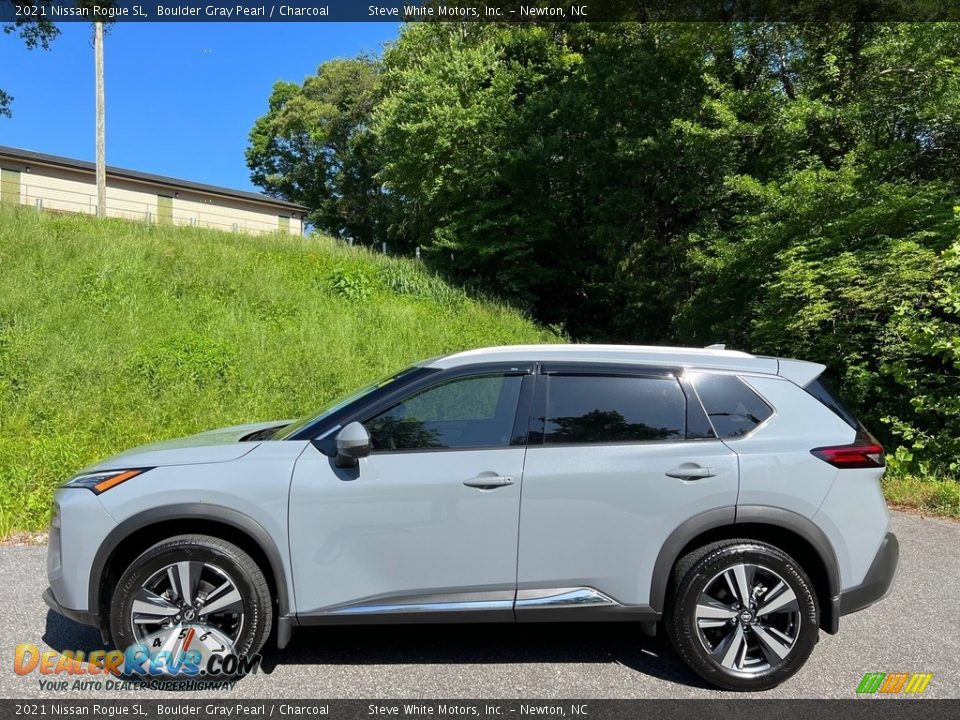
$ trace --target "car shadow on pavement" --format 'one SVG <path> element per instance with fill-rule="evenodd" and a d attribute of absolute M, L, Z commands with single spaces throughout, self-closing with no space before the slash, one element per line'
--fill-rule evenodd
<path fill-rule="evenodd" d="M 83 650 L 86 654 L 94 650 L 101 650 L 112 649 L 102 643 L 100 632 L 96 628 L 78 623 L 63 616 L 49 609 L 46 618 L 46 627 L 42 639 L 45 643 L 58 652 Z"/>
<path fill-rule="evenodd" d="M 688 669 L 667 644 L 642 633 L 637 623 L 537 623 L 533 624 L 483 624 L 348 626 L 297 628 L 287 649 L 277 650 L 273 635 L 262 651 L 261 671 L 269 675 L 276 667 L 286 665 L 492 664 L 567 663 L 619 664 L 638 673 L 692 687 L 710 688 Z M 49 611 L 43 641 L 56 651 L 106 649 L 96 629 L 75 622 Z"/>
<path fill-rule="evenodd" d="M 453 624 L 425 625 L 340 626 L 297 628 L 288 647 L 278 652 L 272 638 L 263 651 L 262 669 L 269 674 L 276 665 L 298 664 L 327 665 L 574 663 L 618 664 L 636 672 L 679 684 L 702 688 L 710 687 L 688 669 L 665 641 L 642 634 L 639 623 L 610 623 Z"/>

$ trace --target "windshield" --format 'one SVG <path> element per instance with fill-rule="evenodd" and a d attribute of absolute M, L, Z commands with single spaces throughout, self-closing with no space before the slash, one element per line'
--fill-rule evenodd
<path fill-rule="evenodd" d="M 410 366 L 396 373 L 383 377 L 332 402 L 318 411 L 308 415 L 279 430 L 272 440 L 283 440 L 294 435 L 302 428 L 322 420 L 372 392 L 390 384 L 419 368 L 419 366 Z"/>

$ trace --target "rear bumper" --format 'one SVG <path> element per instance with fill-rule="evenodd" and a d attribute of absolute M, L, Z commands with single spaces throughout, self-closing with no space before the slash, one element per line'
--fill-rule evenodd
<path fill-rule="evenodd" d="M 899 542 L 893 533 L 888 532 L 882 541 L 876 555 L 867 572 L 862 583 L 841 593 L 838 600 L 838 615 L 846 615 L 863 609 L 877 602 L 887 595 L 891 588 L 896 574 L 899 556 Z"/>
<path fill-rule="evenodd" d="M 99 627 L 98 619 L 95 613 L 67 608 L 60 604 L 54 595 L 52 589 L 48 588 L 42 594 L 43 601 L 54 611 L 70 619 L 83 624 Z"/>

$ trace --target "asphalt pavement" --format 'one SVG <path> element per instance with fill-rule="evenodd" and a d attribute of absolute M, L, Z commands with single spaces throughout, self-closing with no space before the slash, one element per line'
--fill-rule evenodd
<path fill-rule="evenodd" d="M 34 642 L 40 650 L 101 649 L 98 631 L 65 619 L 47 609 L 40 596 L 45 587 L 45 547 L 1 545 L 0 554 L 0 698 L 92 699 L 145 697 L 178 698 L 510 698 L 694 698 L 743 697 L 709 688 L 686 668 L 670 648 L 644 635 L 633 624 L 606 624 L 341 627 L 297 630 L 286 650 L 265 649 L 261 671 L 238 682 L 232 689 L 173 693 L 161 690 L 101 691 L 53 691 L 41 689 L 39 672 L 18 676 L 12 671 L 15 645 Z M 823 634 L 807 665 L 791 680 L 771 691 L 749 695 L 770 698 L 851 698 L 865 672 L 934 673 L 924 697 L 960 699 L 960 523 L 895 512 L 892 525 L 901 543 L 900 566 L 894 589 L 884 601 L 860 613 L 843 618 L 838 636 Z"/>

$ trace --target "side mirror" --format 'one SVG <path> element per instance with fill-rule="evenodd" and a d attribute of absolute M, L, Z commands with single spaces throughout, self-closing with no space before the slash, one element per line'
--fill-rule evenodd
<path fill-rule="evenodd" d="M 340 430 L 336 438 L 337 454 L 335 463 L 337 467 L 344 468 L 356 467 L 360 458 L 367 457 L 371 451 L 371 438 L 365 427 L 360 422 L 352 422 Z"/>

